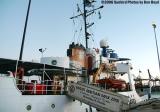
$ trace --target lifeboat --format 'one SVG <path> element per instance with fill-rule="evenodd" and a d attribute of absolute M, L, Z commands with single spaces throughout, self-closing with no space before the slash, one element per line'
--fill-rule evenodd
<path fill-rule="evenodd" d="M 124 80 L 116 79 L 107 78 L 105 79 L 100 79 L 95 82 L 101 85 L 106 85 L 107 88 L 111 88 L 118 89 L 123 90 L 121 89 L 126 89 L 126 82 Z"/>

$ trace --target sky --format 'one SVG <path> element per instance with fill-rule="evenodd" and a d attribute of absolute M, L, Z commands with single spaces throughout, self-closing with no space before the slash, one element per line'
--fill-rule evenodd
<path fill-rule="evenodd" d="M 137 77 L 140 68 L 142 77 L 147 77 L 147 69 L 150 69 L 150 71 L 153 76 L 160 75 L 159 71 L 154 34 L 152 26 L 153 20 L 157 26 L 156 30 L 159 47 L 160 47 L 160 17 L 159 13 L 160 9 L 160 4 L 104 4 L 103 3 L 104 7 L 101 11 L 102 18 L 98 20 L 98 13 L 95 13 L 94 17 L 88 19 L 92 22 L 93 20 L 95 23 L 90 31 L 92 31 L 93 35 L 89 42 L 89 46 L 92 47 L 99 48 L 99 41 L 102 39 L 107 39 L 109 46 L 117 52 L 119 57 L 125 57 L 130 58 L 136 75 Z M 75 19 L 74 22 L 69 18 L 76 15 L 77 3 L 81 7 L 82 0 L 32 0 L 25 41 L 23 55 L 23 60 L 39 60 L 42 54 L 37 50 L 40 48 L 46 48 L 48 49 L 44 52 L 44 56 L 56 56 L 60 57 L 66 56 L 66 51 L 69 45 L 73 40 L 77 41 L 84 42 L 83 32 L 79 33 L 80 28 L 83 24 L 82 19 Z M 0 0 L 0 58 L 18 59 L 19 55 L 26 14 L 27 10 L 28 0 Z M 97 0 L 95 7 L 101 5 L 101 0 Z"/>

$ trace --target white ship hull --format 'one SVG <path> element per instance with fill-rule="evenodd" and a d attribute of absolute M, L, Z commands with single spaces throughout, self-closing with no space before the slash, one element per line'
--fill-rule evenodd
<path fill-rule="evenodd" d="M 0 76 L 0 112 L 89 112 L 89 106 L 85 104 L 78 101 L 75 101 L 71 98 L 65 95 L 22 95 L 20 91 L 17 88 L 15 84 L 15 79 L 12 77 Z M 95 108 L 94 110 L 93 108 L 92 112 L 96 112 Z"/>

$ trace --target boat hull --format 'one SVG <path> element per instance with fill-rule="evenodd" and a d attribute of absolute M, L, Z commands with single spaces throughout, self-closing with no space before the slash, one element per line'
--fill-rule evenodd
<path fill-rule="evenodd" d="M 64 95 L 22 95 L 20 91 L 18 89 L 15 84 L 15 79 L 11 77 L 0 77 L 0 112 L 85 112 L 88 110 L 89 112 L 89 106 L 85 104 L 80 102 L 73 99 L 68 96 Z M 92 112 L 96 112 L 95 108 L 94 110 L 93 108 Z"/>

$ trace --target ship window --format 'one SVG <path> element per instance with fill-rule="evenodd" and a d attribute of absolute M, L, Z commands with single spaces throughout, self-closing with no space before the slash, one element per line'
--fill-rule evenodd
<path fill-rule="evenodd" d="M 52 62 L 52 65 L 57 65 L 57 60 L 52 60 L 51 64 Z"/>
<path fill-rule="evenodd" d="M 51 104 L 51 108 L 54 109 L 55 108 L 55 104 Z"/>
<path fill-rule="evenodd" d="M 30 111 L 32 107 L 30 106 L 32 105 L 27 105 L 26 108 L 26 110 Z"/>
<path fill-rule="evenodd" d="M 90 105 L 90 112 L 92 112 L 92 107 Z"/>
<path fill-rule="evenodd" d="M 88 108 L 86 108 L 86 112 L 88 112 Z"/>
<path fill-rule="evenodd" d="M 80 106 L 82 106 L 82 102 L 80 102 Z"/>

